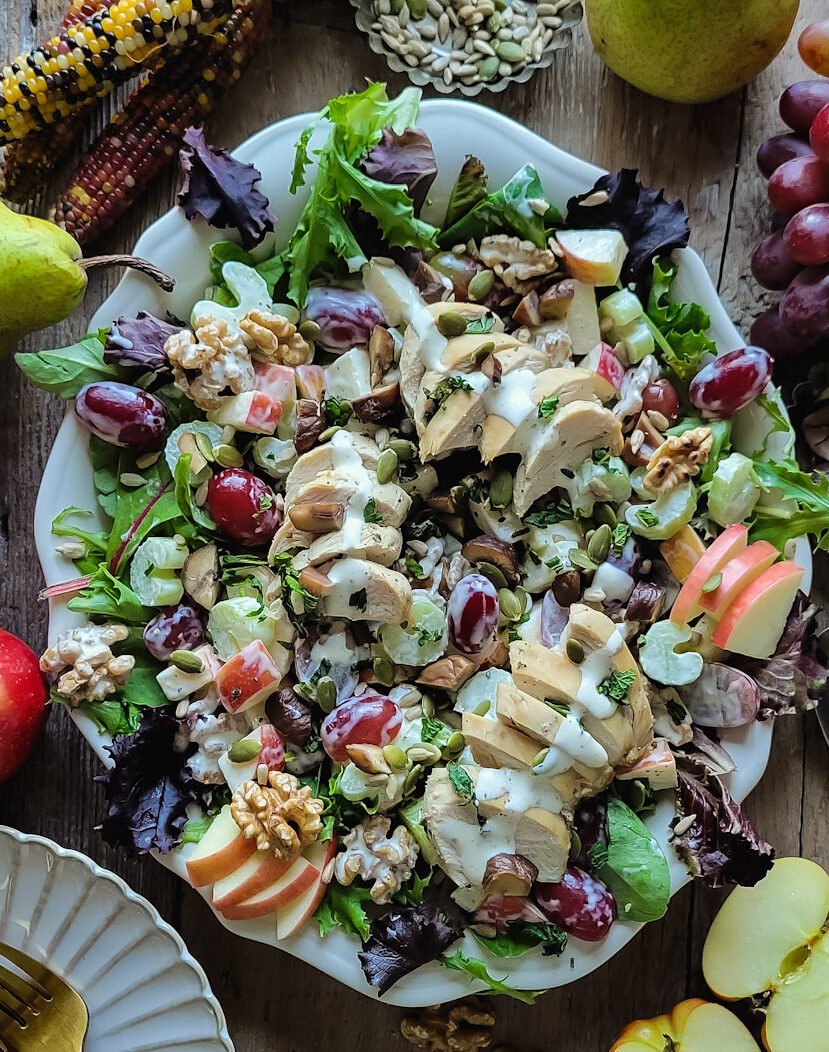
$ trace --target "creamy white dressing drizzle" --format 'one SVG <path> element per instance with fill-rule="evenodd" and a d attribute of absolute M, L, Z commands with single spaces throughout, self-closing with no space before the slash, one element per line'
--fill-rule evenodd
<path fill-rule="evenodd" d="M 531 369 L 519 368 L 503 375 L 500 382 L 497 386 L 488 385 L 483 395 L 487 413 L 500 416 L 516 427 L 537 411 L 533 398 L 536 375 Z"/>
<path fill-rule="evenodd" d="M 333 631 L 325 637 L 322 637 L 315 642 L 311 650 L 311 658 L 313 663 L 320 665 L 323 660 L 327 660 L 331 666 L 352 666 L 358 659 L 358 653 L 349 646 L 344 627 L 336 631 Z"/>
<path fill-rule="evenodd" d="M 446 371 L 443 359 L 444 352 L 448 344 L 448 340 L 442 335 L 437 327 L 435 319 L 421 300 L 417 305 L 413 305 L 408 318 L 409 324 L 413 327 L 419 338 L 420 343 L 419 354 L 427 370 L 442 372 Z"/>
<path fill-rule="evenodd" d="M 556 775 L 567 771 L 577 762 L 589 768 L 603 767 L 608 761 L 607 751 L 584 728 L 575 714 L 570 712 L 564 718 L 556 734 L 555 740 L 541 764 L 532 769 L 534 774 Z"/>
<path fill-rule="evenodd" d="M 612 659 L 624 646 L 624 638 L 617 626 L 604 645 L 599 647 L 588 653 L 580 666 L 581 678 L 576 701 L 582 712 L 586 711 L 596 718 L 603 719 L 609 718 L 616 710 L 617 704 L 597 690 L 599 686 L 612 670 Z"/>
<path fill-rule="evenodd" d="M 600 564 L 594 575 L 592 587 L 600 590 L 604 593 L 606 602 L 625 602 L 629 598 L 635 583 L 632 577 L 617 566 L 606 561 Z"/>
<path fill-rule="evenodd" d="M 343 430 L 334 434 L 330 440 L 332 452 L 332 467 L 335 472 L 356 482 L 356 488 L 349 498 L 342 530 L 342 544 L 344 552 L 359 547 L 362 535 L 362 528 L 365 523 L 365 508 L 373 493 L 373 486 L 371 477 L 363 464 L 361 456 L 355 448 L 351 432 Z"/>

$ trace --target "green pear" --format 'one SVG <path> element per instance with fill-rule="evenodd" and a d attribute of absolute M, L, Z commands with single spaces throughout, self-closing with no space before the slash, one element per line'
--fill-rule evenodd
<path fill-rule="evenodd" d="M 596 51 L 612 70 L 639 89 L 660 98 L 683 103 L 701 103 L 717 99 L 745 85 L 767 67 L 788 40 L 799 6 L 799 0 L 587 0 L 587 24 Z"/>
<path fill-rule="evenodd" d="M 51 222 L 14 212 L 0 201 L 0 257 L 2 264 L 0 275 L 0 356 L 9 351 L 22 336 L 60 321 L 72 313 L 82 300 L 87 286 L 87 275 L 78 263 L 82 255 L 81 247 L 71 235 Z"/>

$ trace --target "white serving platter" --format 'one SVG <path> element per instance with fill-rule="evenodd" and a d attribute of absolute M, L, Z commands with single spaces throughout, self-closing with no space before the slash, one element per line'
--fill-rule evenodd
<path fill-rule="evenodd" d="M 523 163 L 535 164 L 548 195 L 563 209 L 569 197 L 589 189 L 604 170 L 564 152 L 524 127 L 487 108 L 462 101 L 432 100 L 422 103 L 419 124 L 432 139 L 440 170 L 433 188 L 427 218 L 441 217 L 458 170 L 470 152 L 485 162 L 491 187 L 504 183 Z M 128 273 L 88 323 L 91 331 L 109 324 L 120 315 L 132 316 L 140 309 L 186 317 L 209 281 L 208 246 L 225 235 L 201 222 L 189 223 L 180 208 L 174 208 L 150 226 L 138 240 L 134 253 L 150 260 L 177 279 L 174 293 L 167 295 L 133 272 Z M 88 436 L 69 411 L 57 437 L 44 472 L 35 513 L 35 542 L 48 586 L 70 579 L 74 568 L 55 552 L 51 524 L 55 516 L 69 504 L 97 510 L 87 450 Z M 635 936 L 641 924 L 616 923 L 603 943 L 589 944 L 572 938 L 560 959 L 531 953 L 510 961 L 492 959 L 470 935 L 464 950 L 485 958 L 492 974 L 526 990 L 562 986 L 585 976 L 615 955 Z M 312 115 L 302 114 L 273 124 L 241 144 L 233 153 L 242 161 L 255 164 L 262 174 L 261 187 L 278 213 L 277 240 L 281 244 L 294 229 L 305 197 L 302 190 L 294 197 L 288 192 L 296 140 Z M 376 990 L 367 984 L 357 959 L 358 941 L 338 930 L 321 939 L 312 923 L 291 939 L 277 945 L 274 925 L 267 921 L 227 922 L 217 914 L 217 919 L 238 935 L 284 949 L 367 996 L 377 997 Z M 701 303 L 712 317 L 712 335 L 722 352 L 745 345 L 722 305 L 701 258 L 690 248 L 676 254 L 681 267 L 675 284 L 676 297 Z M 424 967 L 397 983 L 382 1000 L 407 1007 L 441 1003 L 483 988 L 459 972 L 449 971 L 436 963 Z M 721 735 L 738 768 L 726 781 L 735 800 L 743 800 L 761 778 L 768 762 L 773 724 L 767 721 Z M 673 794 L 667 793 L 647 823 L 668 857 L 674 893 L 690 878 L 668 844 L 669 822 L 673 815 Z M 64 599 L 51 599 L 49 640 L 84 619 L 68 610 Z M 108 740 L 87 717 L 74 715 L 80 730 L 106 765 Z M 175 852 L 158 860 L 185 879 L 185 852 Z M 313 141 L 326 133 L 323 125 Z"/>
<path fill-rule="evenodd" d="M 135 893 L 116 875 L 99 867 L 85 856 L 47 840 L 0 825 L 0 940 L 43 962 L 67 980 L 85 999 L 90 1017 L 84 1052 L 234 1052 L 220 1005 L 212 993 L 206 976 L 177 934 L 148 901 Z"/>

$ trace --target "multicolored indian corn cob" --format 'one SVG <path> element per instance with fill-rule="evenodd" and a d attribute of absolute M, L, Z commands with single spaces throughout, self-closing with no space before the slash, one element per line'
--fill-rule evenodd
<path fill-rule="evenodd" d="M 159 51 L 177 47 L 198 35 L 212 33 L 233 7 L 233 0 L 116 0 L 107 11 L 96 10 L 84 21 L 58 33 L 47 43 L 20 57 L 0 72 L 0 144 L 23 138 L 32 131 L 61 119 L 86 100 L 108 94 L 119 84 L 141 72 Z"/>
<path fill-rule="evenodd" d="M 217 100 L 239 78 L 252 52 L 264 39 L 270 14 L 270 0 L 253 0 L 244 8 L 237 9 L 212 36 L 185 50 L 180 56 L 152 73 L 146 83 L 136 90 L 120 113 L 107 126 L 89 150 L 56 204 L 54 220 L 84 245 L 110 227 L 146 188 L 153 178 L 177 155 L 185 129 L 195 124 L 201 124 Z"/>

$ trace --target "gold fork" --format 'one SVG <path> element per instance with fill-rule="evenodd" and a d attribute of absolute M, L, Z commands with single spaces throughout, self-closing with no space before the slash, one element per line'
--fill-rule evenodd
<path fill-rule="evenodd" d="M 82 1052 L 84 1038 L 88 1027 L 88 1010 L 81 996 L 64 980 L 40 962 L 4 943 L 0 943 L 0 1052 Z M 25 978 L 2 963 L 3 959 L 13 964 Z"/>

